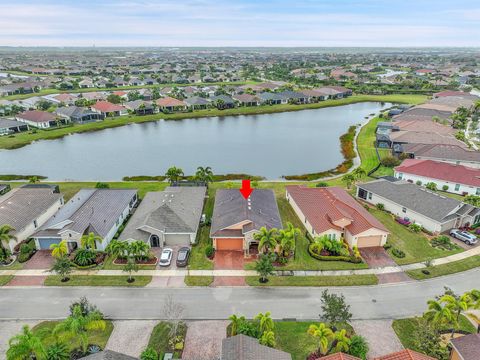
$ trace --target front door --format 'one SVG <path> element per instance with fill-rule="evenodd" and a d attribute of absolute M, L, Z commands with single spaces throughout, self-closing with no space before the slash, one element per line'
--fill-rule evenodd
<path fill-rule="evenodd" d="M 150 239 L 150 243 L 151 247 L 160 247 L 160 241 L 158 236 L 156 235 L 151 235 Z"/>

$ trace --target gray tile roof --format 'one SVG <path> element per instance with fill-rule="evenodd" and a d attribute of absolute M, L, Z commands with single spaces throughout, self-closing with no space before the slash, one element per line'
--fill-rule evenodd
<path fill-rule="evenodd" d="M 292 358 L 290 354 L 285 352 L 262 345 L 259 344 L 257 339 L 240 334 L 232 337 L 227 338 L 222 341 L 222 349 L 221 360 L 291 360 Z"/>
<path fill-rule="evenodd" d="M 80 358 L 80 359 L 91 360 L 135 360 L 139 358 L 132 357 L 128 355 L 109 350 L 105 350 L 94 354 L 89 355 L 85 357 Z"/>
<path fill-rule="evenodd" d="M 200 105 L 207 105 L 210 103 L 207 99 L 201 98 L 203 97 L 193 96 L 195 97 L 190 97 L 185 99 L 184 101 L 187 105 L 191 106 Z"/>
<path fill-rule="evenodd" d="M 145 226 L 151 227 L 160 231 L 167 233 L 196 233 L 197 231 L 202 213 L 206 191 L 206 187 L 169 187 L 161 192 L 148 192 L 129 221 L 119 238 L 121 240 L 133 239 L 146 241 L 150 238 L 150 233 L 139 229 Z"/>
<path fill-rule="evenodd" d="M 13 190 L 0 197 L 0 224 L 6 224 L 11 225 L 18 233 L 22 230 L 36 219 L 43 214 L 58 201 L 62 198 L 62 195 L 58 193 L 54 193 L 51 188 L 18 188 Z"/>
<path fill-rule="evenodd" d="M 33 236 L 39 237 L 46 236 L 59 236 L 59 233 L 68 230 L 83 234 L 91 231 L 102 237 L 106 236 L 115 224 L 124 210 L 128 207 L 133 198 L 137 194 L 137 189 L 82 189 L 38 230 Z"/>
<path fill-rule="evenodd" d="M 210 235 L 214 237 L 231 235 L 231 230 L 222 230 L 227 227 L 248 220 L 251 222 L 250 228 L 244 230 L 258 230 L 262 227 L 273 228 L 282 228 L 282 224 L 274 192 L 269 189 L 255 189 L 250 196 L 250 207 L 238 189 L 218 189 L 216 195 Z"/>
<path fill-rule="evenodd" d="M 380 179 L 367 183 L 358 185 L 359 188 L 366 190 L 425 216 L 438 222 L 444 222 L 451 218 L 449 215 L 456 214 L 461 215 L 474 209 L 472 205 L 465 204 L 455 199 L 443 196 L 423 188 L 414 184 L 403 181 L 398 181 L 392 182 L 385 179 Z"/>
<path fill-rule="evenodd" d="M 0 129 L 3 128 L 11 128 L 21 126 L 25 126 L 25 123 L 14 120 L 2 118 L 0 118 Z"/>
<path fill-rule="evenodd" d="M 462 357 L 463 360 L 478 360 L 480 356 L 480 334 L 469 334 L 471 335 L 462 336 L 451 340 L 452 345 L 458 352 Z"/>

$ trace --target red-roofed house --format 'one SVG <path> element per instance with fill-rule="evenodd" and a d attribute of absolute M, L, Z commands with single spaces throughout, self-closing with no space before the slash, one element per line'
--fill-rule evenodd
<path fill-rule="evenodd" d="M 459 194 L 465 194 L 480 195 L 480 169 L 473 168 L 460 165 L 443 162 L 439 162 L 431 160 L 411 159 L 405 159 L 401 165 L 395 168 L 394 177 L 400 179 L 425 186 L 429 182 L 436 183 L 437 189 Z"/>
<path fill-rule="evenodd" d="M 111 103 L 107 101 L 98 101 L 98 102 L 91 106 L 92 111 L 94 111 L 101 114 L 106 117 L 109 116 L 119 116 L 126 115 L 128 114 L 128 110 L 124 107 L 120 105 Z"/>
<path fill-rule="evenodd" d="M 165 112 L 181 111 L 185 111 L 187 110 L 187 106 L 184 102 L 174 98 L 170 97 L 166 96 L 168 97 L 161 98 L 157 100 L 156 101 L 156 105 L 157 103 L 159 109 Z"/>
<path fill-rule="evenodd" d="M 296 185 L 296 186 L 286 186 L 286 198 L 312 237 L 326 236 L 332 239 L 339 239 L 344 238 L 351 247 L 356 246 L 359 248 L 367 247 L 382 246 L 386 243 L 389 233 L 387 229 L 360 204 L 354 199 L 344 190 L 338 187 L 310 188 Z"/>
<path fill-rule="evenodd" d="M 438 359 L 407 349 L 397 352 L 386 355 L 374 358 L 374 360 L 436 360 Z"/>
<path fill-rule="evenodd" d="M 16 119 L 21 122 L 27 123 L 28 125 L 39 128 L 49 128 L 53 126 L 57 125 L 57 117 L 53 114 L 48 112 L 36 110 L 28 111 L 16 115 Z"/>
<path fill-rule="evenodd" d="M 347 354 L 340 352 L 338 353 L 331 354 L 317 359 L 315 360 L 360 360 L 360 358 Z"/>

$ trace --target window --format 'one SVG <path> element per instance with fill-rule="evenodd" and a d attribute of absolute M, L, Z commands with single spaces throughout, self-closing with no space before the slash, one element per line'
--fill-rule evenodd
<path fill-rule="evenodd" d="M 38 227 L 37 220 L 34 220 L 33 223 L 34 223 L 34 227 L 37 228 Z"/>
<path fill-rule="evenodd" d="M 473 224 L 476 224 L 480 222 L 480 214 L 475 216 Z"/>
<path fill-rule="evenodd" d="M 403 173 L 398 173 L 398 179 L 403 179 Z"/>
<path fill-rule="evenodd" d="M 455 187 L 455 191 L 459 191 L 460 189 L 460 184 L 456 184 Z"/>
<path fill-rule="evenodd" d="M 372 194 L 370 191 L 368 194 L 368 199 L 371 200 L 372 198 Z"/>
<path fill-rule="evenodd" d="M 407 210 L 404 206 L 402 209 L 403 214 L 404 213 L 408 212 L 407 211 Z"/>
<path fill-rule="evenodd" d="M 476 190 L 476 194 L 477 196 L 480 195 L 480 188 L 477 188 Z"/>

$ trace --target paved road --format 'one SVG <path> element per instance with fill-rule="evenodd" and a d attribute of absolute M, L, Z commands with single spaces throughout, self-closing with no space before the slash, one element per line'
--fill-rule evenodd
<path fill-rule="evenodd" d="M 175 300 L 185 305 L 186 309 L 185 319 L 225 319 L 234 312 L 250 317 L 262 311 L 271 311 L 274 318 L 316 319 L 320 311 L 320 295 L 323 288 L 185 288 L 181 289 L 157 288 L 44 288 L 0 288 L 0 319 L 52 319 L 65 317 L 70 303 L 82 296 L 86 296 L 94 303 L 111 319 L 160 319 L 162 315 L 162 304 L 167 295 L 172 295 Z M 467 272 L 421 282 L 413 282 L 363 287 L 331 288 L 331 291 L 344 294 L 349 304 L 355 319 L 388 319 L 404 317 L 419 314 L 425 310 L 426 301 L 441 293 L 445 285 L 460 293 L 475 288 L 480 289 L 480 268 Z"/>

